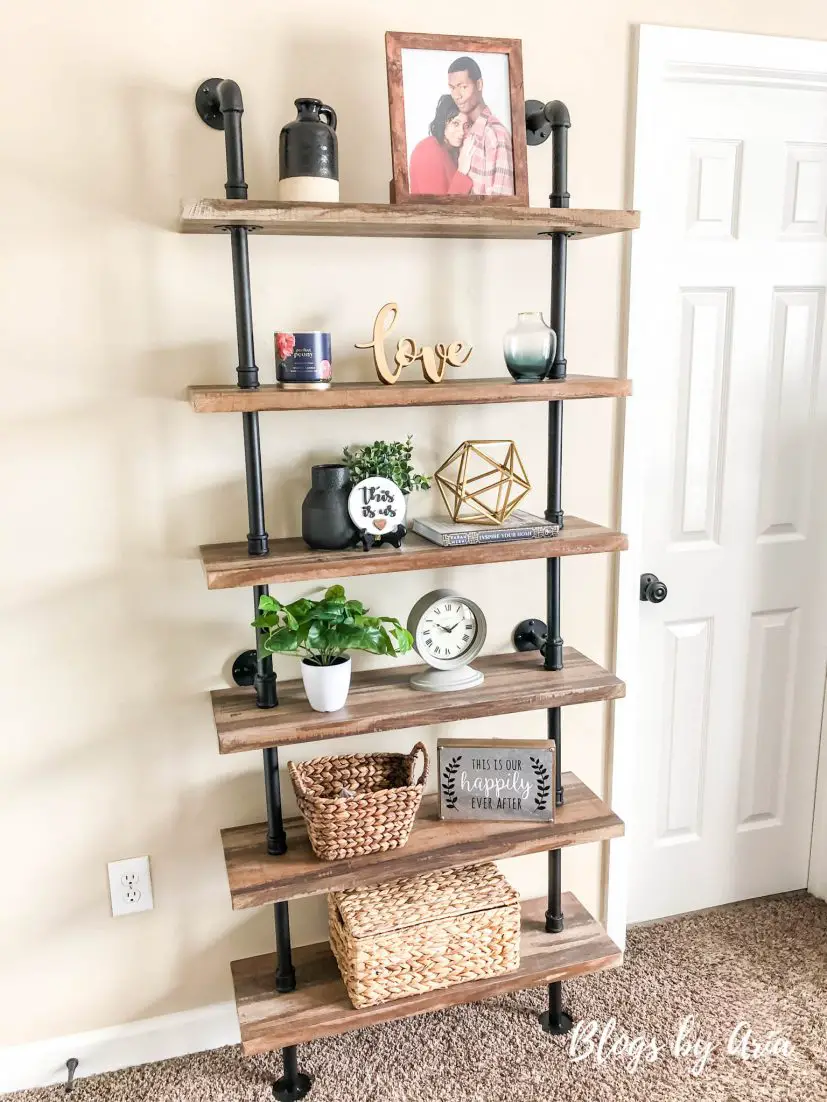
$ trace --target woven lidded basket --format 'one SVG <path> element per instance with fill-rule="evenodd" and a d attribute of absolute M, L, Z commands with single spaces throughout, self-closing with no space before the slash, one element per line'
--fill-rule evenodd
<path fill-rule="evenodd" d="M 305 819 L 313 851 L 320 859 L 335 860 L 398 848 L 406 844 L 421 802 L 428 771 L 428 758 L 425 746 L 419 741 L 408 754 L 381 753 L 323 757 L 301 762 L 289 762 L 288 767 L 300 810 Z M 417 759 L 421 752 L 423 760 L 421 775 L 414 781 Z"/>
<path fill-rule="evenodd" d="M 351 1001 L 357 1009 L 515 970 L 520 964 L 520 898 L 492 863 L 435 872 L 328 894 L 330 943 Z"/>

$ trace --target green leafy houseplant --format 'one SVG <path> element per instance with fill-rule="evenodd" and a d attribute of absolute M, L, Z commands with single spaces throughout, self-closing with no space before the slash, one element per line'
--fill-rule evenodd
<path fill-rule="evenodd" d="M 343 586 L 338 585 L 328 588 L 321 600 L 301 598 L 286 606 L 272 596 L 261 596 L 259 604 L 260 614 L 252 625 L 265 630 L 260 647 L 267 654 L 297 654 L 309 665 L 322 667 L 336 665 L 349 651 L 361 651 L 393 657 L 409 652 L 413 645 L 413 637 L 394 617 L 369 617 L 367 608 L 358 600 L 347 600 Z"/>
<path fill-rule="evenodd" d="M 429 488 L 431 482 L 430 478 L 414 472 L 412 462 L 412 438 L 409 434 L 405 442 L 376 441 L 369 445 L 345 447 L 343 451 L 343 461 L 347 467 L 354 484 L 369 477 L 379 476 L 389 478 L 406 494 L 416 490 L 424 490 Z"/>

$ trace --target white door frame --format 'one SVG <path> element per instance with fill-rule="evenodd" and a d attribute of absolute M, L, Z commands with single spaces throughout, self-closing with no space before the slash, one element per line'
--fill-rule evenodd
<path fill-rule="evenodd" d="M 654 358 L 646 354 L 646 320 L 648 304 L 635 291 L 635 272 L 649 262 L 644 230 L 632 234 L 629 285 L 629 325 L 627 349 L 627 372 L 633 383 L 633 396 L 626 402 L 621 495 L 621 529 L 629 536 L 629 550 L 619 556 L 617 615 L 617 674 L 627 683 L 627 696 L 615 706 L 609 794 L 612 806 L 628 825 L 634 816 L 638 702 L 647 685 L 638 679 L 639 616 L 639 575 L 649 569 L 641 554 L 646 427 L 649 417 L 657 414 L 646 395 L 654 393 L 645 372 L 655 370 Z M 628 205 L 637 209 L 640 176 L 656 167 L 657 147 L 653 139 L 652 111 L 657 108 L 657 91 L 667 70 L 674 79 L 727 84 L 765 84 L 827 90 L 827 42 L 767 36 L 642 25 L 638 28 L 637 91 L 631 98 L 636 115 L 634 141 L 629 156 L 634 159 Z M 827 720 L 822 725 L 821 751 L 808 888 L 814 893 L 827 899 Z M 629 841 L 621 839 L 611 843 L 607 881 L 607 929 L 618 945 L 625 943 Z M 642 228 L 646 225 L 646 209 L 641 211 Z"/>

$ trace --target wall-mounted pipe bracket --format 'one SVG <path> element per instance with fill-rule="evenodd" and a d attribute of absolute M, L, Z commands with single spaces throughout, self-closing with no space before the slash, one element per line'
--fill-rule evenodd
<path fill-rule="evenodd" d="M 547 636 L 547 624 L 541 620 L 535 619 L 527 619 L 520 622 L 515 628 L 512 635 L 512 641 L 516 651 L 523 652 L 538 650 L 544 655 Z"/>

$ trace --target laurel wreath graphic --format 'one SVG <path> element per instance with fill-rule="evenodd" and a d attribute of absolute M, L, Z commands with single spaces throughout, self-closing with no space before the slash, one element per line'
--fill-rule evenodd
<path fill-rule="evenodd" d="M 445 806 L 449 809 L 456 809 L 458 797 L 455 790 L 456 777 L 461 759 L 461 755 L 455 755 L 444 768 L 441 786 L 444 797 Z"/>
<path fill-rule="evenodd" d="M 529 755 L 532 767 L 537 779 L 537 793 L 535 797 L 535 813 L 546 809 L 551 788 L 549 771 L 539 759 Z"/>

